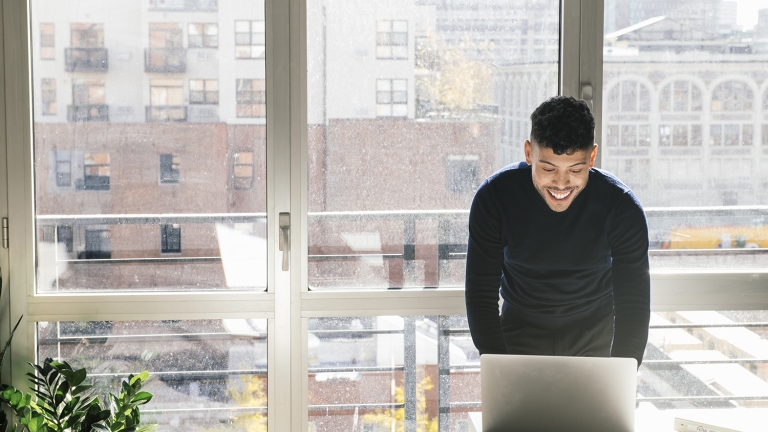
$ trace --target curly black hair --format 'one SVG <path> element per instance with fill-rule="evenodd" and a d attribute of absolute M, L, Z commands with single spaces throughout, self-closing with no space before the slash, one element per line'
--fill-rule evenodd
<path fill-rule="evenodd" d="M 551 149 L 557 155 L 563 154 L 572 155 L 578 151 L 591 150 L 594 143 L 595 120 L 586 102 L 567 96 L 556 96 L 547 100 L 537 107 L 531 115 L 531 128 L 530 141 L 534 144 Z"/>

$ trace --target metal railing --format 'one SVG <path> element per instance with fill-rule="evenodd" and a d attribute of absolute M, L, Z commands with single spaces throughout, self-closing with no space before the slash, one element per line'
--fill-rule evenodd
<path fill-rule="evenodd" d="M 182 73 L 186 72 L 187 66 L 187 49 L 183 48 L 147 48 L 145 51 L 145 72 L 150 73 Z"/>
<path fill-rule="evenodd" d="M 109 122 L 109 105 L 105 104 L 88 104 L 84 105 L 67 105 L 67 117 L 70 122 Z"/>
<path fill-rule="evenodd" d="M 108 50 L 105 48 L 65 48 L 65 68 L 67 72 L 108 72 Z"/>
<path fill-rule="evenodd" d="M 177 106 L 155 105 L 149 105 L 145 107 L 146 111 L 146 122 L 187 122 L 187 106 Z"/>

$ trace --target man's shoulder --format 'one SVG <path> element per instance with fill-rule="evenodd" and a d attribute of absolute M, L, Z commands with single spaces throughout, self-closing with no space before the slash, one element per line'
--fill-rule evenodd
<path fill-rule="evenodd" d="M 509 182 L 514 182 L 525 179 L 525 180 L 529 180 L 531 175 L 531 166 L 522 160 L 521 162 L 512 163 L 500 169 L 486 179 L 480 187 L 490 184 L 495 184 Z"/>
<path fill-rule="evenodd" d="M 591 171 L 590 183 L 594 181 L 598 193 L 592 195 L 598 197 L 601 201 L 608 204 L 610 208 L 615 210 L 618 207 L 626 209 L 635 208 L 643 212 L 643 208 L 639 200 L 632 190 L 616 176 L 609 172 L 598 168 L 592 168 Z"/>

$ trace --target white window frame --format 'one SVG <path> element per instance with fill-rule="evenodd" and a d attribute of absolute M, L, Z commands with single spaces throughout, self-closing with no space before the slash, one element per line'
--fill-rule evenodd
<path fill-rule="evenodd" d="M 308 290 L 308 229 L 306 0 L 266 0 L 266 65 L 267 113 L 267 172 L 268 288 L 266 292 L 241 292 L 141 293 L 48 295 L 35 293 L 35 224 L 32 137 L 32 113 L 28 0 L 7 0 L 3 5 L 3 42 L 5 60 L 0 72 L 0 80 L 4 80 L 0 120 L 0 154 L 7 155 L 5 164 L 0 163 L 0 216 L 9 218 L 10 249 L 0 249 L 0 266 L 3 270 L 3 281 L 11 287 L 2 295 L 0 310 L 7 311 L 0 322 L 0 340 L 7 338 L 11 323 L 24 316 L 2 371 L 3 380 L 21 388 L 26 388 L 27 362 L 35 360 L 35 323 L 40 321 L 135 320 L 170 320 L 244 318 L 268 319 L 268 431 L 305 432 L 308 428 L 308 371 L 307 342 L 308 318 L 317 317 L 376 315 L 449 315 L 466 313 L 463 289 L 321 292 Z M 672 271 L 652 271 L 652 308 L 656 310 L 715 310 L 768 309 L 767 270 L 724 271 L 716 270 Z M 582 97 L 590 95 L 599 139 L 602 119 L 602 0 L 561 0 L 560 94 Z M 289 271 L 280 270 L 282 254 L 278 249 L 278 213 L 291 212 Z"/>

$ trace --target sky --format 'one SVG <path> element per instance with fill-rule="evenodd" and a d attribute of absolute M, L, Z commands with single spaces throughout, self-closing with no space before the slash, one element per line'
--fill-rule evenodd
<path fill-rule="evenodd" d="M 743 27 L 744 31 L 753 27 L 757 22 L 757 10 L 761 9 L 768 8 L 768 0 L 732 0 L 738 2 L 737 11 L 737 24 Z"/>

